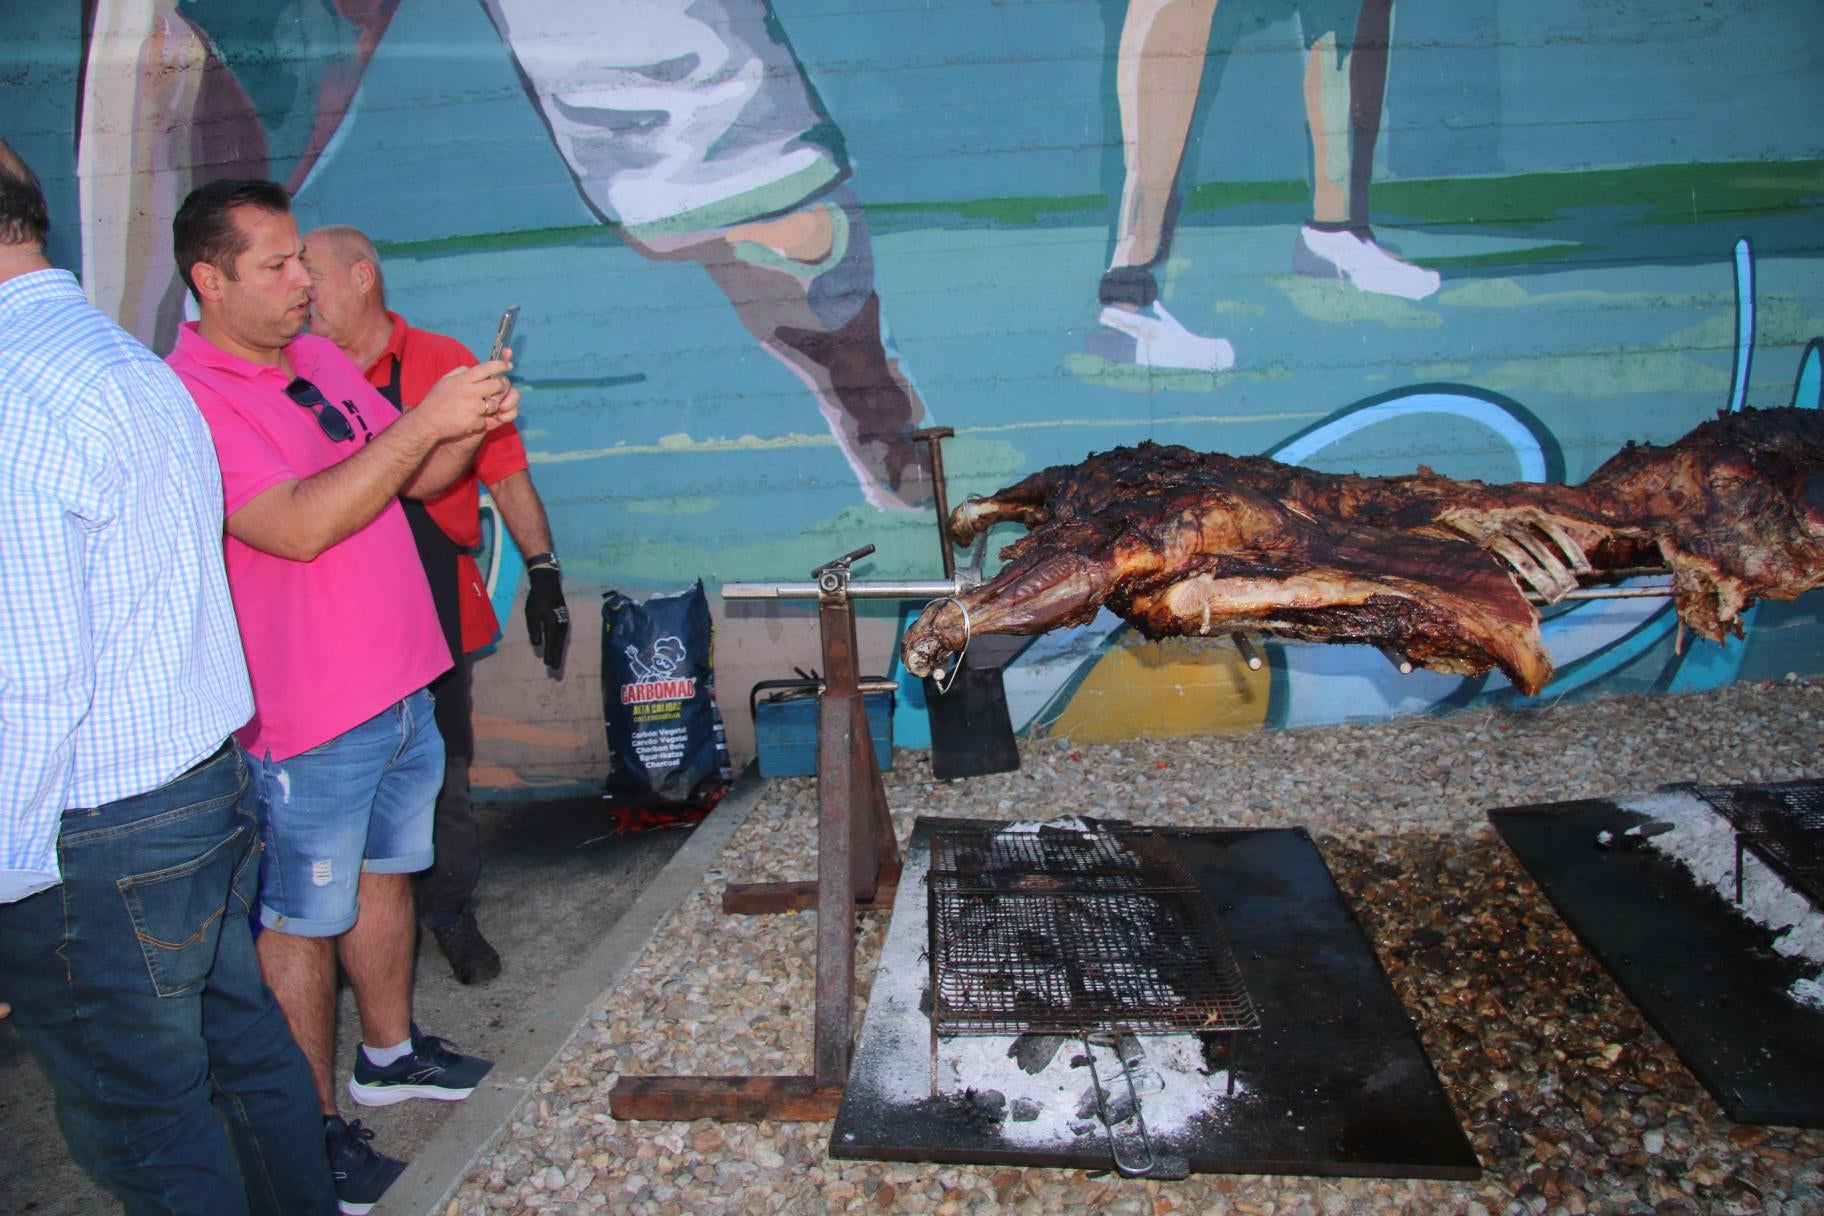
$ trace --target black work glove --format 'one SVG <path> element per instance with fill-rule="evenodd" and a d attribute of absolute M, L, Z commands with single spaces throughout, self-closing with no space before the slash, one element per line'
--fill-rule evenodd
<path fill-rule="evenodd" d="M 529 641 L 536 649 L 541 647 L 544 661 L 551 674 L 556 675 L 562 666 L 569 632 L 569 615 L 562 589 L 560 572 L 556 567 L 542 566 L 528 569 L 528 591 L 525 603 L 525 614 Z"/>

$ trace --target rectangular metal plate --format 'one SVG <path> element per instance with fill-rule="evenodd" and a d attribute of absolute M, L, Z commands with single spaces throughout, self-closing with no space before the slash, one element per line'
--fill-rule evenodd
<path fill-rule="evenodd" d="M 1295 829 L 1160 830 L 1159 836 L 1214 907 L 1262 1021 L 1260 1031 L 1241 1035 L 1142 1035 L 1148 1081 L 1141 1103 L 1155 1152 L 1199 1172 L 1474 1179 L 1480 1167 L 1406 1013 L 1311 839 Z M 1009 1053 L 1016 1036 L 934 1036 L 929 1010 L 928 905 L 932 834 L 941 830 L 994 827 L 977 821 L 920 818 L 914 826 L 892 918 L 871 987 L 864 1026 L 829 1146 L 832 1157 L 1109 1169 L 1112 1164 L 1108 1135 L 1097 1120 L 1076 1115 L 1092 1083 L 1079 1046 L 1066 1041 L 1042 1072 L 1032 1076 Z M 1116 1128 L 1126 1158 L 1137 1152 L 1131 1123 Z M 1014 1095 L 1046 1086 L 1052 1095 L 1016 1103 Z"/>
<path fill-rule="evenodd" d="M 1731 1118 L 1739 1122 L 1824 1127 L 1824 1011 L 1793 1000 L 1787 989 L 1816 966 L 1775 952 L 1770 931 L 1748 918 L 1713 888 L 1700 885 L 1679 861 L 1629 833 L 1650 821 L 1650 814 L 1602 799 L 1493 810 L 1488 817 L 1567 922 Z"/>

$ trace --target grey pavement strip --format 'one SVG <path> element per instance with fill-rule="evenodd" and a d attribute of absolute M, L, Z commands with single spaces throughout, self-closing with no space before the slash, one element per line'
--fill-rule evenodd
<path fill-rule="evenodd" d="M 656 931 L 716 863 L 729 840 L 743 824 L 767 784 L 751 761 L 728 793 L 595 946 L 568 973 L 569 977 L 549 999 L 555 1015 L 541 1020 L 542 1024 L 498 1060 L 488 1078 L 466 1099 L 455 1105 L 434 1136 L 413 1156 L 409 1166 L 374 1209 L 374 1216 L 430 1215 L 444 1211 L 466 1173 L 497 1138 L 523 1100 L 535 1093 L 540 1079 L 611 988 L 625 975 Z"/>

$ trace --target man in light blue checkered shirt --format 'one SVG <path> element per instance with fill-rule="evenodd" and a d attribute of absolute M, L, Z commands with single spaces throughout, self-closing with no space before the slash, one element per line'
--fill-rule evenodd
<path fill-rule="evenodd" d="M 72 275 L 53 268 L 42 252 L 49 219 L 36 177 L 0 140 L 0 995 L 14 1006 L 13 1023 L 54 1087 L 57 1120 L 73 1156 L 133 1212 L 334 1212 L 336 1203 L 310 1072 L 257 968 L 248 920 L 257 874 L 257 821 L 246 799 L 248 764 L 229 734 L 252 715 L 252 698 L 222 563 L 222 486 L 209 433 L 187 392 L 166 365 L 88 303 Z"/>

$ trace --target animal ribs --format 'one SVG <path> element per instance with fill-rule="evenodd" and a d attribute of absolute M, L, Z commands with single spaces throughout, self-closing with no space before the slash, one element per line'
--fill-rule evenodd
<path fill-rule="evenodd" d="M 1523 693 L 1537 693 L 1553 675 L 1529 592 L 1555 603 L 1584 576 L 1655 563 L 1671 569 L 1676 610 L 1691 630 L 1714 641 L 1741 634 L 1740 614 L 1757 598 L 1792 599 L 1824 582 L 1824 420 L 1816 410 L 1779 409 L 1723 414 L 1667 446 L 1630 444 L 1578 486 L 1450 480 L 1423 467 L 1414 475 L 1378 478 L 1313 472 L 1260 457 L 1238 457 L 1147 443 L 1092 455 L 1080 464 L 1052 467 L 950 514 L 950 533 L 963 546 L 995 522 L 1018 521 L 1029 531 L 1002 551 L 1005 566 L 991 582 L 929 607 L 906 633 L 901 649 L 909 672 L 926 675 L 980 633 L 1034 634 L 1086 622 L 1105 604 L 1148 638 L 1249 631 L 1308 641 L 1379 643 L 1432 670 L 1473 676 L 1498 667 Z"/>

